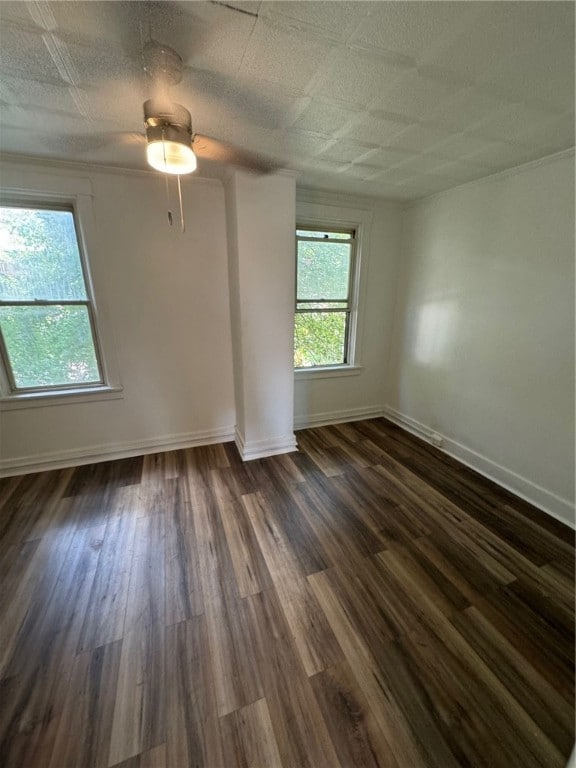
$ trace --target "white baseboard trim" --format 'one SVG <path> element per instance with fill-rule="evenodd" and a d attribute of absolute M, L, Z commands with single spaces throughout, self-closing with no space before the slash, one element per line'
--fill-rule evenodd
<path fill-rule="evenodd" d="M 248 461 L 296 451 L 297 449 L 296 437 L 292 432 L 288 435 L 264 440 L 246 442 L 236 428 L 234 439 L 241 457 L 243 461 Z"/>
<path fill-rule="evenodd" d="M 383 405 L 376 405 L 374 406 L 364 407 L 319 413 L 308 415 L 295 416 L 294 429 L 301 429 L 360 420 L 364 419 L 377 418 L 383 415 Z"/>
<path fill-rule="evenodd" d="M 168 435 L 145 440 L 94 446 L 84 449 L 46 453 L 12 459 L 0 460 L 0 477 L 4 477 L 57 469 L 137 456 L 231 441 L 234 439 L 234 427 L 221 427 L 220 428 Z"/>
<path fill-rule="evenodd" d="M 563 523 L 575 529 L 574 505 L 567 499 L 561 497 L 507 468 L 480 454 L 455 440 L 439 435 L 442 440 L 442 446 L 437 448 L 446 453 L 477 472 L 532 504 Z M 427 426 L 403 414 L 388 406 L 384 407 L 381 415 L 402 428 L 431 443 L 438 433 Z"/>

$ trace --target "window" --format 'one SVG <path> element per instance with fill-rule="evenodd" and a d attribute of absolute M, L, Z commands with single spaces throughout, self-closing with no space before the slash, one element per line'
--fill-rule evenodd
<path fill-rule="evenodd" d="M 345 231 L 305 228 L 297 229 L 295 337 L 294 365 L 298 369 L 349 365 L 351 361 L 351 320 L 353 311 L 355 236 L 354 229 Z"/>
<path fill-rule="evenodd" d="M 73 207 L 69 206 L 16 203 L 0 204 L 0 351 L 9 388 L 13 394 L 102 387 L 104 381 L 94 320 L 94 311 L 77 232 Z"/>

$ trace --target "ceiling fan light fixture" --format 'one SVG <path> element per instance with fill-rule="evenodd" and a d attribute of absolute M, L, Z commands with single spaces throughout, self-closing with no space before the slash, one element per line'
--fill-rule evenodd
<path fill-rule="evenodd" d="M 146 102 L 145 107 L 147 150 L 147 160 L 150 166 L 164 173 L 179 175 L 191 173 L 196 170 L 197 162 L 192 146 L 191 126 L 189 120 L 189 113 L 185 111 L 187 119 L 183 124 L 176 123 L 163 116 L 147 115 L 146 108 L 153 102 Z"/>
<path fill-rule="evenodd" d="M 190 146 L 171 140 L 164 140 L 160 139 L 148 143 L 147 148 L 147 160 L 150 166 L 156 170 L 166 173 L 176 175 L 182 175 L 191 173 L 195 171 L 197 167 L 197 162 L 196 157 Z"/>

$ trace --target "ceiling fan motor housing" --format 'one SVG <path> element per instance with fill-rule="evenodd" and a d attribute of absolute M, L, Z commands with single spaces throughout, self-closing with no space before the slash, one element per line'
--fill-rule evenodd
<path fill-rule="evenodd" d="M 180 105 L 172 103 L 169 109 L 162 109 L 154 100 L 150 99 L 144 103 L 144 115 L 146 130 L 146 136 L 149 143 L 155 141 L 173 141 L 190 146 L 192 141 L 192 126 L 190 112 Z"/>
<path fill-rule="evenodd" d="M 158 42 L 154 40 L 150 40 L 144 45 L 143 52 L 143 67 L 145 72 L 154 80 L 159 80 L 169 85 L 174 85 L 179 83 L 182 78 L 182 73 L 183 61 L 179 54 L 169 46 Z"/>
<path fill-rule="evenodd" d="M 176 175 L 193 172 L 196 167 L 196 159 L 192 149 L 192 130 L 190 113 L 183 106 L 173 103 L 161 107 L 158 103 L 151 99 L 144 103 L 144 111 L 147 145 L 147 155 L 149 164 L 157 170 Z"/>

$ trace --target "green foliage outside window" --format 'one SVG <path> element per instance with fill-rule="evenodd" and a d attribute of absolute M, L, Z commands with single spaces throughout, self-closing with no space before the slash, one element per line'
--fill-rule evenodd
<path fill-rule="evenodd" d="M 295 329 L 295 367 L 302 367 L 325 366 L 343 362 L 344 358 L 345 334 L 346 318 L 345 313 L 304 313 L 296 316 Z"/>
<path fill-rule="evenodd" d="M 350 306 L 350 278 L 352 247 L 351 234 L 298 230 L 296 234 L 300 237 L 319 238 L 326 234 L 330 239 L 342 239 L 344 242 L 332 242 L 319 239 L 297 239 L 297 289 L 295 331 L 294 364 L 297 368 L 345 364 L 347 354 L 346 345 Z"/>
<path fill-rule="evenodd" d="M 39 388 L 101 382 L 87 302 L 87 296 L 72 212 L 68 210 L 49 210 L 6 206 L 0 208 L 0 302 L 0 328 L 16 389 Z M 12 302 L 30 302 L 24 305 Z M 58 302 L 75 302 L 66 305 Z"/>

